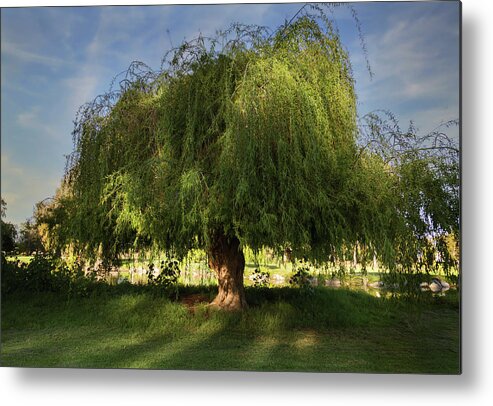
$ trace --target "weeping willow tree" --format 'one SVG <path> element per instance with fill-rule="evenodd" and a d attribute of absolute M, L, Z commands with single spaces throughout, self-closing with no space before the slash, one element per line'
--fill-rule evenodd
<path fill-rule="evenodd" d="M 402 130 L 393 114 L 387 111 L 378 111 L 367 114 L 361 119 L 359 140 L 362 150 L 380 157 L 393 175 L 395 183 L 393 197 L 397 219 L 397 232 L 390 250 L 389 267 L 391 271 L 419 272 L 424 269 L 427 273 L 443 271 L 449 276 L 451 270 L 457 271 L 459 267 L 460 201 L 460 152 L 457 139 L 448 135 L 450 127 L 459 125 L 459 120 L 453 120 L 439 124 L 433 131 L 421 136 L 411 121 L 408 130 Z"/>
<path fill-rule="evenodd" d="M 59 241 L 77 247 L 86 254 L 99 255 L 111 264 L 121 253 L 153 248 L 182 258 L 190 249 L 201 248 L 207 252 L 209 266 L 217 275 L 219 289 L 213 304 L 226 309 L 239 309 L 247 306 L 243 286 L 244 246 L 257 250 L 266 246 L 281 250 L 289 246 L 295 255 L 322 262 L 342 258 L 358 246 L 360 261 L 377 255 L 382 262 L 391 266 L 417 239 L 411 224 L 415 220 L 401 210 L 402 196 L 396 191 L 404 178 L 383 155 L 359 144 L 355 93 L 350 61 L 335 29 L 327 18 L 316 18 L 306 13 L 269 36 L 263 28 L 237 25 L 213 39 L 200 37 L 171 51 L 164 57 L 162 71 L 154 72 L 141 63 L 133 63 L 116 90 L 99 97 L 79 110 L 74 133 L 74 150 L 69 160 L 64 182 L 63 216 Z"/>

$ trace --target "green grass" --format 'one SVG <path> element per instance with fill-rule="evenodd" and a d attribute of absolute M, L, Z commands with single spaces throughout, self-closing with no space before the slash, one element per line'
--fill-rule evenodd
<path fill-rule="evenodd" d="M 71 299 L 50 293 L 25 296 L 18 294 L 2 297 L 2 338 L 1 358 L 2 366 L 116 368 L 284 371 L 437 373 L 455 374 L 459 372 L 459 311 L 457 294 L 453 292 L 445 297 L 429 298 L 422 303 L 378 299 L 364 293 L 341 289 L 316 289 L 312 295 L 302 295 L 297 290 L 286 288 L 260 289 L 248 288 L 246 293 L 251 307 L 242 313 L 227 313 L 210 309 L 204 304 L 197 305 L 193 310 L 180 303 L 143 293 L 120 290 L 87 298 Z M 200 292 L 206 300 L 214 296 L 213 288 L 188 288 L 182 290 L 184 295 Z"/>
<path fill-rule="evenodd" d="M 8 256 L 5 258 L 9 261 L 21 261 L 19 262 L 24 263 L 28 264 L 34 257 L 30 255 L 16 255 L 12 256 Z"/>

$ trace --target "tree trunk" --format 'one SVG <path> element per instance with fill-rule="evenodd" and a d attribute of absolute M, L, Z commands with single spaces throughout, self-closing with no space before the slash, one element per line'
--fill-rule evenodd
<path fill-rule="evenodd" d="M 243 275 L 245 264 L 244 256 L 240 246 L 239 240 L 235 237 L 229 239 L 221 233 L 214 234 L 211 246 L 208 250 L 209 264 L 210 268 L 216 273 L 218 280 L 218 294 L 211 304 L 213 306 L 228 310 L 240 310 L 247 307 L 243 283 Z"/>

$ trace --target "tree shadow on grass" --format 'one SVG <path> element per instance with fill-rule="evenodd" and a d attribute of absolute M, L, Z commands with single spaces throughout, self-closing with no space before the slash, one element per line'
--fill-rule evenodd
<path fill-rule="evenodd" d="M 37 330 L 5 331 L 3 364 L 13 366 L 106 368 L 127 368 L 205 370 L 295 371 L 342 372 L 455 372 L 457 343 L 453 338 L 456 333 L 453 315 L 447 315 L 449 321 L 443 333 L 430 330 L 425 320 L 423 325 L 414 324 L 416 332 L 407 328 L 402 319 L 389 317 L 385 323 L 376 324 L 374 315 L 365 308 L 359 314 L 355 309 L 373 305 L 377 314 L 385 309 L 376 299 L 344 292 L 322 291 L 320 297 L 304 298 L 294 291 L 280 289 L 252 297 L 250 310 L 239 313 L 218 312 L 202 304 L 192 314 L 185 306 L 145 296 L 112 299 L 94 306 L 74 306 L 50 328 Z M 93 314 L 83 315 L 71 322 L 70 317 L 76 317 L 76 311 L 88 313 L 92 310 Z M 342 314 L 351 310 L 356 313 L 350 317 Z M 442 359 L 443 351 L 448 351 L 446 360 Z"/>
<path fill-rule="evenodd" d="M 258 307 L 241 314 L 223 315 L 216 313 L 221 322 L 216 330 L 206 335 L 198 335 L 181 346 L 176 346 L 174 351 L 163 354 L 152 362 L 149 367 L 155 369 L 242 370 L 267 371 L 367 372 L 384 373 L 458 373 L 458 360 L 453 353 L 457 346 L 453 341 L 445 342 L 442 334 L 433 334 L 427 329 L 420 331 L 417 336 L 413 331 L 403 331 L 399 319 L 388 325 L 373 324 L 371 318 L 354 326 L 342 326 L 319 328 L 299 328 L 303 323 L 293 321 L 293 317 L 300 317 L 299 312 L 288 304 L 280 302 L 276 305 L 266 308 Z M 440 359 L 444 352 L 426 353 L 419 342 L 427 342 L 430 348 L 437 348 L 443 345 L 451 354 L 447 354 L 447 360 Z M 452 328 L 447 334 L 459 333 Z M 338 319 L 333 317 L 326 325 Z M 291 328 L 298 324 L 296 329 Z"/>

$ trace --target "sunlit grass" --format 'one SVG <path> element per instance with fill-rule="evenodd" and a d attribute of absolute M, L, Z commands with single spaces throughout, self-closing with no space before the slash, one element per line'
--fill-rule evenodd
<path fill-rule="evenodd" d="M 24 263 L 28 264 L 34 257 L 35 256 L 25 255 L 11 255 L 13 256 L 8 256 L 5 258 L 9 261 L 21 261 L 19 262 Z"/>
<path fill-rule="evenodd" d="M 226 313 L 210 309 L 205 303 L 215 293 L 210 288 L 201 290 L 205 302 L 193 308 L 145 293 L 127 293 L 72 300 L 52 294 L 3 297 L 2 310 L 2 366 L 183 369 L 221 370 L 378 372 L 455 373 L 459 372 L 459 314 L 457 297 L 433 298 L 422 303 L 377 299 L 365 293 L 346 290 L 317 289 L 312 295 L 302 295 L 294 289 L 246 289 L 250 308 L 242 313 Z"/>

